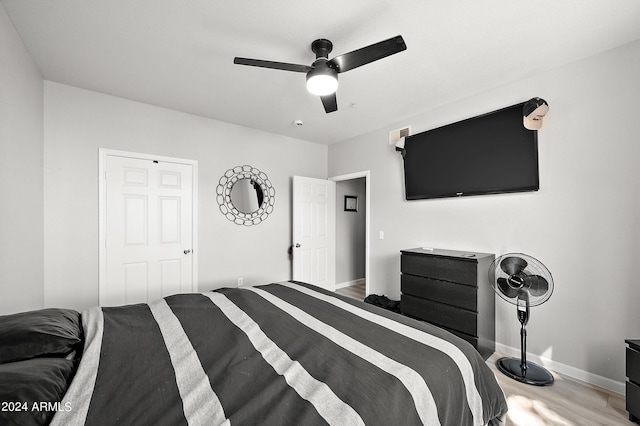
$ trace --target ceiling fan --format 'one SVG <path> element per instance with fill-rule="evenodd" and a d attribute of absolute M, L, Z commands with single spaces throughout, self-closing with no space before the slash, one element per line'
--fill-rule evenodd
<path fill-rule="evenodd" d="M 401 35 L 391 38 L 333 58 L 329 61 L 328 56 L 333 48 L 332 42 L 326 39 L 315 40 L 311 45 L 311 50 L 316 54 L 316 59 L 311 66 L 237 57 L 234 58 L 234 64 L 254 66 L 296 72 L 306 73 L 307 89 L 313 94 L 320 96 L 326 113 L 337 111 L 337 103 L 336 92 L 338 85 L 338 74 L 342 73 L 405 50 L 406 45 Z"/>

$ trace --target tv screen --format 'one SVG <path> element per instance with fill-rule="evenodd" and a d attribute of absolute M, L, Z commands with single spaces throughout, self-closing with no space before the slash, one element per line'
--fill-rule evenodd
<path fill-rule="evenodd" d="M 527 130 L 523 125 L 522 109 L 524 104 L 520 103 L 503 109 L 410 136 L 405 139 L 404 167 L 405 177 L 405 197 L 409 200 L 529 191 L 537 191 L 539 187 L 537 141 L 537 131 Z"/>

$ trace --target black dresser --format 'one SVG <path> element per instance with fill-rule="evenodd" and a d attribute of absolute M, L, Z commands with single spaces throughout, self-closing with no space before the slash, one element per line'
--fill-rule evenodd
<path fill-rule="evenodd" d="M 434 249 L 415 248 L 401 251 L 401 300 L 400 307 L 403 314 L 438 325 L 470 342 L 486 360 L 495 350 L 495 294 L 488 277 L 489 267 L 495 258 L 494 254 Z"/>
<path fill-rule="evenodd" d="M 626 375 L 628 379 L 626 383 L 626 408 L 629 414 L 629 420 L 640 424 L 640 340 L 625 340 L 628 345 L 626 352 Z"/>

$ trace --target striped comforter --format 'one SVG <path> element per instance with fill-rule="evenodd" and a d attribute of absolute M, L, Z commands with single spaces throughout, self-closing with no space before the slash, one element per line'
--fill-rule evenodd
<path fill-rule="evenodd" d="M 84 354 L 75 377 L 60 406 L 71 408 L 55 414 L 52 425 L 258 425 L 312 425 L 321 424 L 344 425 L 469 425 L 500 424 L 507 409 L 504 395 L 493 374 L 472 346 L 441 329 L 301 283 L 284 282 L 243 289 L 220 289 L 211 293 L 174 295 L 151 303 L 109 308 L 93 308 L 82 314 L 86 340 Z"/>

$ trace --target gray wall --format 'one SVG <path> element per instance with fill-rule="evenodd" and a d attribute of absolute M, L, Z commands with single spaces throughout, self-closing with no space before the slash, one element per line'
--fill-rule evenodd
<path fill-rule="evenodd" d="M 366 197 L 366 182 L 365 177 L 336 182 L 336 284 L 346 283 L 360 279 L 365 278 L 365 259 Z M 344 195 L 358 196 L 358 212 L 344 211 Z"/>
<path fill-rule="evenodd" d="M 318 178 L 327 178 L 327 146 L 316 144 L 122 99 L 45 81 L 45 161 L 44 165 L 45 251 L 45 305 L 81 309 L 98 304 L 98 147 L 199 160 L 199 229 L 198 236 L 199 290 L 204 291 L 223 286 L 235 286 L 239 277 L 243 276 L 245 286 L 290 279 L 290 263 L 287 252 L 291 239 L 291 175 L 301 175 Z M 267 220 L 257 226 L 247 227 L 234 224 L 223 216 L 216 201 L 216 185 L 227 169 L 244 164 L 254 166 L 267 174 L 276 191 L 274 211 Z"/>
<path fill-rule="evenodd" d="M 529 329 L 529 350 L 569 370 L 576 369 L 600 376 L 602 385 L 615 385 L 624 380 L 624 339 L 640 335 L 640 292 L 635 265 L 640 248 L 640 188 L 638 128 L 638 98 L 640 94 L 640 45 L 638 41 L 556 70 L 467 98 L 345 142 L 329 146 L 329 175 L 339 175 L 361 170 L 371 170 L 371 271 L 369 279 L 372 293 L 385 293 L 397 298 L 399 294 L 399 249 L 424 246 L 497 253 L 524 252 L 541 260 L 552 272 L 556 285 L 554 294 L 546 304 L 533 308 Z M 403 195 L 403 168 L 401 158 L 388 144 L 388 131 L 409 124 L 416 133 L 524 101 L 538 95 L 549 102 L 550 112 L 539 135 L 540 191 L 535 193 L 510 194 L 405 202 Z M 498 298 L 496 302 L 496 336 L 498 344 L 519 349 L 519 326 L 513 306 Z M 386 231 L 384 241 L 376 237 L 380 230 Z"/>
<path fill-rule="evenodd" d="M 43 305 L 43 146 L 43 83 L 40 74 L 21 41 L 3 7 L 0 2 L 0 201 L 0 314 L 39 308 Z"/>

